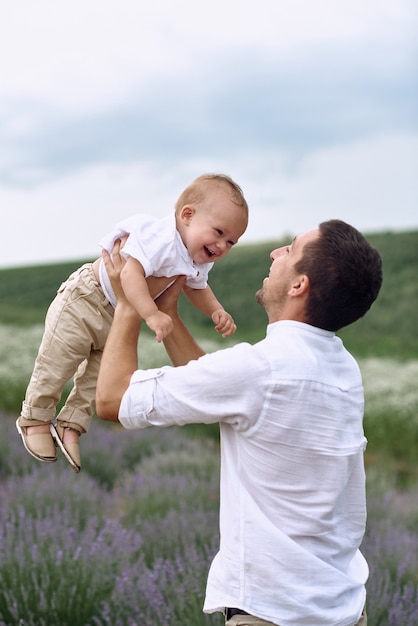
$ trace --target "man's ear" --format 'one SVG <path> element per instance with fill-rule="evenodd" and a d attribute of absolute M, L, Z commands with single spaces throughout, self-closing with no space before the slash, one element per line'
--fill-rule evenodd
<path fill-rule="evenodd" d="M 196 209 L 191 205 L 186 204 L 181 209 L 178 217 L 184 224 L 188 225 L 195 213 Z"/>
<path fill-rule="evenodd" d="M 304 295 L 308 292 L 310 285 L 309 277 L 306 274 L 296 275 L 292 283 L 289 292 L 290 296 L 296 297 Z"/>

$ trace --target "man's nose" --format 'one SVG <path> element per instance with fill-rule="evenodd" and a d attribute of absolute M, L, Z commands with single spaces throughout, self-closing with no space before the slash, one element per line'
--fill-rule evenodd
<path fill-rule="evenodd" d="M 272 250 L 270 254 L 270 259 L 273 261 L 280 256 L 283 255 L 284 250 L 285 248 L 285 246 Z"/>

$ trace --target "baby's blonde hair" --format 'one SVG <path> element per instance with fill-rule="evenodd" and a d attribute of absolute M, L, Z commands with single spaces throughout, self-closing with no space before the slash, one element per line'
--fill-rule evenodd
<path fill-rule="evenodd" d="M 182 207 L 188 204 L 200 204 L 205 198 L 207 193 L 217 188 L 224 188 L 230 193 L 232 201 L 238 206 L 241 207 L 247 220 L 248 220 L 248 205 L 244 197 L 241 187 L 227 175 L 214 173 L 212 174 L 205 174 L 198 177 L 189 185 L 184 190 L 180 195 L 175 204 L 176 215 L 181 211 Z"/>

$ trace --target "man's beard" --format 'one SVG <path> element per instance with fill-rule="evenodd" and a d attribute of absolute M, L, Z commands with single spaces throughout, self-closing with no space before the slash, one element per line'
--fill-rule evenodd
<path fill-rule="evenodd" d="M 260 288 L 255 294 L 255 296 L 256 302 L 262 306 L 264 306 L 263 303 L 263 296 L 264 296 L 263 292 L 263 288 Z"/>
<path fill-rule="evenodd" d="M 271 293 L 266 302 L 266 294 L 264 285 L 256 292 L 255 297 L 256 301 L 264 308 L 267 314 L 275 308 L 276 312 L 281 310 L 285 304 L 288 296 L 289 285 L 285 284 L 280 284 L 282 285 L 278 285 L 277 290 L 272 299 Z"/>

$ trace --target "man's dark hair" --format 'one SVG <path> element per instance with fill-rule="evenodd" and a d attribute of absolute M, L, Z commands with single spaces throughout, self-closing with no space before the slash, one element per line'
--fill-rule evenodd
<path fill-rule="evenodd" d="M 378 295 L 382 282 L 382 261 L 378 252 L 357 229 L 340 220 L 328 220 L 319 225 L 319 237 L 314 241 L 305 245 L 302 258 L 295 266 L 297 273 L 308 275 L 310 282 L 310 289 L 306 312 L 308 324 L 327 330 L 336 331 L 354 322 L 367 312 Z"/>

